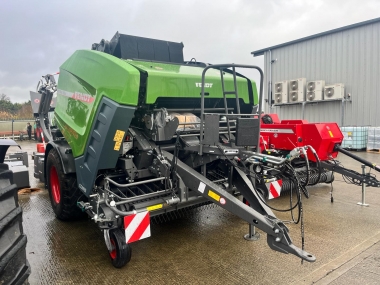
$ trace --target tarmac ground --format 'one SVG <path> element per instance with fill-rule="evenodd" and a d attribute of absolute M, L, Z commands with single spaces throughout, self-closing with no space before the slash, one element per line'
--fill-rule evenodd
<path fill-rule="evenodd" d="M 32 284 L 335 284 L 380 284 L 380 189 L 366 187 L 366 197 L 367 207 L 356 205 L 362 198 L 361 187 L 345 183 L 341 175 L 335 173 L 335 181 L 332 183 L 334 202 L 330 201 L 331 184 L 325 184 L 309 187 L 310 199 L 303 198 L 305 231 L 305 250 L 315 255 L 317 259 L 314 263 L 303 263 L 295 256 L 278 253 L 268 247 L 265 234 L 258 230 L 262 237 L 257 241 L 246 241 L 243 237 L 248 231 L 248 224 L 228 212 L 216 206 L 197 210 L 187 217 L 156 225 L 151 225 L 152 237 L 132 244 L 132 260 L 123 269 L 117 269 L 112 266 L 101 232 L 93 221 L 85 219 L 77 222 L 63 222 L 56 219 L 50 205 L 49 195 L 43 184 L 33 177 L 33 162 L 30 156 L 36 148 L 35 141 L 20 141 L 20 145 L 29 155 L 29 171 L 31 187 L 39 187 L 41 191 L 26 195 L 19 195 L 19 201 L 23 209 L 23 226 L 28 238 L 27 255 L 32 271 L 29 281 Z M 344 155 L 339 155 L 338 159 L 347 168 L 361 172 L 361 164 Z M 289 224 L 290 234 L 295 245 L 301 246 L 301 233 L 299 225 Z M 353 152 L 361 157 L 370 161 L 380 163 L 380 153 Z M 270 201 L 271 206 L 285 208 L 289 206 L 289 195 Z M 283 220 L 290 220 L 289 214 L 276 212 L 277 217 Z M 7 152 L 18 151 L 14 147 Z"/>

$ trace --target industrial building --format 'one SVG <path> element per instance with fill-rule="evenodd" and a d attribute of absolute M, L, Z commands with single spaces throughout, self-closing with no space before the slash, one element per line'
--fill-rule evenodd
<path fill-rule="evenodd" d="M 264 94 L 267 103 L 264 104 L 264 111 L 278 114 L 281 119 L 303 119 L 313 122 L 336 122 L 341 126 L 380 126 L 380 18 L 374 19 L 339 28 L 251 52 L 254 57 L 264 55 L 264 67 L 266 75 L 264 81 Z"/>

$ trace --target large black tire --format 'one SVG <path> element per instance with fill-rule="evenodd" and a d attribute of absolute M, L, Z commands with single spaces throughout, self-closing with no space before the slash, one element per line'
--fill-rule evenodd
<path fill-rule="evenodd" d="M 111 231 L 110 232 L 110 239 L 111 243 L 114 248 L 109 252 L 111 260 L 112 263 L 114 267 L 118 268 L 122 268 L 124 266 L 131 260 L 132 250 L 129 244 L 126 243 L 125 236 L 122 230 L 120 229 L 116 229 Z"/>
<path fill-rule="evenodd" d="M 13 182 L 13 174 L 10 170 L 6 170 L 3 164 L 0 164 L 0 284 L 23 284 L 27 283 L 27 279 L 30 274 L 30 266 L 26 258 L 26 249 L 27 237 L 23 234 L 22 219 L 22 210 L 18 205 L 17 186 L 11 182 Z"/>
<path fill-rule="evenodd" d="M 57 218 L 64 221 L 80 219 L 86 215 L 77 206 L 77 201 L 81 198 L 82 194 L 77 185 L 76 174 L 64 174 L 59 156 L 56 150 L 52 149 L 48 154 L 46 166 L 46 178 L 51 204 L 54 212 Z"/>

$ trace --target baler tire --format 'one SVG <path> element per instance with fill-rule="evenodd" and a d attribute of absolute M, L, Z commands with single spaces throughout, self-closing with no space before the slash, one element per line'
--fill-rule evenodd
<path fill-rule="evenodd" d="M 86 216 L 77 206 L 77 203 L 82 194 L 77 185 L 76 175 L 71 173 L 66 175 L 63 171 L 59 155 L 55 149 L 52 149 L 48 154 L 46 166 L 46 174 L 48 190 L 52 207 L 57 218 L 63 221 L 76 220 Z"/>
<path fill-rule="evenodd" d="M 122 230 L 120 229 L 117 229 L 110 231 L 110 239 L 111 243 L 114 247 L 114 249 L 113 250 L 109 252 L 111 260 L 113 266 L 117 268 L 121 268 L 124 266 L 131 260 L 132 250 L 129 244 L 126 243 L 125 236 Z"/>
<path fill-rule="evenodd" d="M 0 284 L 26 284 L 31 271 L 30 266 L 26 258 L 26 248 L 27 238 L 23 231 L 22 220 L 22 210 L 18 203 L 17 187 L 16 184 L 11 184 L 13 175 L 12 171 L 4 169 L 0 163 L 0 243 Z"/>

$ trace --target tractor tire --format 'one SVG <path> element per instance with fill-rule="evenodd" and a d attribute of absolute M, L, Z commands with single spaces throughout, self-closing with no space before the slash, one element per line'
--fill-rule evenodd
<path fill-rule="evenodd" d="M 112 231 L 110 231 L 110 241 L 113 247 L 113 249 L 109 252 L 111 260 L 112 263 L 114 267 L 118 268 L 122 268 L 124 266 L 131 260 L 132 250 L 129 244 L 126 243 L 125 236 L 122 230 L 120 229 L 116 229 Z"/>
<path fill-rule="evenodd" d="M 12 171 L 4 169 L 0 163 L 0 284 L 26 284 L 28 283 L 27 279 L 30 274 L 30 266 L 26 258 L 26 250 L 27 236 L 23 233 L 22 218 L 22 210 L 18 203 L 17 186 L 11 182 L 13 182 L 13 175 Z"/>
<path fill-rule="evenodd" d="M 57 218 L 64 221 L 75 220 L 80 219 L 86 215 L 77 206 L 77 201 L 81 198 L 82 194 L 77 185 L 76 174 L 64 174 L 62 167 L 61 160 L 56 150 L 52 149 L 48 154 L 46 168 L 46 174 L 48 190 L 52 207 Z"/>

